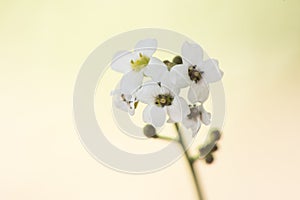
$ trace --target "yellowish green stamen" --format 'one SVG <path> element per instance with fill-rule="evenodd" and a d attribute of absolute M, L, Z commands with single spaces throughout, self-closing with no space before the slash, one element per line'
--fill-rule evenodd
<path fill-rule="evenodd" d="M 150 60 L 150 58 L 144 55 L 143 56 L 140 52 L 139 57 L 139 59 L 135 60 L 136 61 L 131 60 L 131 66 L 134 71 L 139 71 L 148 65 L 148 64 Z"/>

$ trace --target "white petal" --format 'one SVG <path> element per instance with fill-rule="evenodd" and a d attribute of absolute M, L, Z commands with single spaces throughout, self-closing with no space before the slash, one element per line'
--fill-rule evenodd
<path fill-rule="evenodd" d="M 149 105 L 144 109 L 143 114 L 143 119 L 145 123 L 151 124 L 156 127 L 160 127 L 164 125 L 166 118 L 166 114 L 163 108 L 155 106 L 156 105 Z"/>
<path fill-rule="evenodd" d="M 211 123 L 211 113 L 207 112 L 204 108 L 203 106 L 200 106 L 199 110 L 201 113 L 201 122 L 202 120 L 203 124 L 208 125 Z"/>
<path fill-rule="evenodd" d="M 148 65 L 145 69 L 144 74 L 147 76 L 151 77 L 153 81 L 160 81 L 162 80 L 162 76 L 167 72 L 168 72 L 168 70 L 165 64 L 157 58 L 153 57 L 152 57 L 149 62 Z"/>
<path fill-rule="evenodd" d="M 128 107 L 126 103 L 125 102 L 120 100 L 121 99 L 117 99 L 119 98 L 117 97 L 113 99 L 113 105 L 117 108 L 126 112 L 128 111 Z"/>
<path fill-rule="evenodd" d="M 170 118 L 170 121 L 179 122 L 181 122 L 190 112 L 190 111 L 189 107 L 186 101 L 181 97 L 177 98 L 175 98 L 172 103 L 172 105 L 167 107 L 167 111 Z"/>
<path fill-rule="evenodd" d="M 219 69 L 218 62 L 217 60 L 213 59 L 207 59 L 209 60 L 205 60 L 201 66 L 201 70 L 205 73 L 203 73 L 203 78 L 205 78 L 208 83 L 216 82 L 220 80 L 221 80 L 222 76 L 223 76 L 223 72 Z"/>
<path fill-rule="evenodd" d="M 190 119 L 187 117 L 182 120 L 182 124 L 188 129 L 193 128 L 191 127 L 195 126 L 195 124 L 197 124 L 196 120 Z"/>
<path fill-rule="evenodd" d="M 142 102 L 148 104 L 154 104 L 155 97 L 160 93 L 161 89 L 157 83 L 158 82 L 146 82 L 148 83 L 143 84 L 141 88 L 141 89 L 138 90 L 136 94 L 137 99 Z"/>
<path fill-rule="evenodd" d="M 150 111 L 153 105 L 147 105 L 145 109 L 143 111 L 143 121 L 146 123 L 151 124 L 152 122 L 151 118 Z"/>
<path fill-rule="evenodd" d="M 170 77 L 170 72 L 168 71 L 169 72 L 165 72 L 161 78 L 161 82 L 160 80 L 161 85 L 161 89 L 162 93 L 169 93 L 173 95 L 174 96 L 179 94 L 180 90 L 180 88 L 178 88 L 175 84 L 171 82 Z"/>
<path fill-rule="evenodd" d="M 132 70 L 130 63 L 131 59 L 133 59 L 133 56 L 131 52 L 127 51 L 118 51 L 114 56 L 111 64 L 111 68 L 114 70 L 125 74 L 126 73 Z"/>
<path fill-rule="evenodd" d="M 152 123 L 152 125 L 156 127 L 160 127 L 163 126 L 166 120 L 166 113 L 164 109 L 156 106 L 153 106 L 150 113 L 151 113 Z"/>
<path fill-rule="evenodd" d="M 193 65 L 201 65 L 203 61 L 203 51 L 201 47 L 198 44 L 186 42 L 182 45 L 181 53 L 182 51 L 183 62 L 188 61 L 188 63 L 192 64 Z"/>
<path fill-rule="evenodd" d="M 201 123 L 199 119 L 195 120 L 187 118 L 186 118 L 184 119 L 183 119 L 182 123 L 187 129 L 191 129 L 193 136 L 195 136 L 197 134 L 201 127 Z"/>
<path fill-rule="evenodd" d="M 155 39 L 143 39 L 145 40 L 140 40 L 135 46 L 135 50 L 134 50 L 135 52 L 142 53 L 142 54 L 147 56 L 150 57 L 153 55 L 157 48 L 157 40 Z"/>
<path fill-rule="evenodd" d="M 122 92 L 122 93 L 129 94 L 133 93 L 134 92 L 141 86 L 143 79 L 143 72 L 141 71 L 139 72 L 131 71 L 127 73 L 122 77 L 122 78 L 120 82 L 120 88 Z"/>
<path fill-rule="evenodd" d="M 201 123 L 200 120 L 197 120 L 197 122 L 192 128 L 191 126 L 191 130 L 194 137 L 199 131 L 201 127 Z"/>
<path fill-rule="evenodd" d="M 191 103 L 203 102 L 206 101 L 209 95 L 209 90 L 208 86 L 204 80 L 202 79 L 197 83 L 193 82 L 190 87 L 188 93 L 188 98 Z"/>
<path fill-rule="evenodd" d="M 179 88 L 183 88 L 189 86 L 191 82 L 190 77 L 188 75 L 188 66 L 183 64 L 179 65 L 175 65 L 175 66 L 171 68 L 171 72 L 170 77 L 171 75 L 171 81 Z"/>

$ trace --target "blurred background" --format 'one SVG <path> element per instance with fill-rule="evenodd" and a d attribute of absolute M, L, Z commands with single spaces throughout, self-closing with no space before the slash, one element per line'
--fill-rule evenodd
<path fill-rule="evenodd" d="M 46 0 L 40 1 L 0 0 L 0 7 L 0 159 L 0 199 L 6 200 L 25 199 L 35 200 L 42 199 L 137 199 L 196 199 L 190 175 L 184 158 L 162 171 L 145 175 L 132 175 L 119 173 L 105 167 L 92 158 L 82 146 L 73 122 L 72 99 L 74 84 L 81 65 L 87 57 L 99 44 L 117 34 L 139 28 L 161 28 L 173 30 L 188 36 L 203 46 L 207 54 L 220 60 L 220 67 L 226 73 L 223 79 L 226 95 L 226 118 L 223 137 L 213 165 L 209 166 L 199 162 L 198 171 L 208 200 L 299 199 L 300 163 L 299 126 L 300 100 L 300 2 L 296 0 L 235 1 L 229 0 L 143 1 L 102 0 L 94 1 Z"/>

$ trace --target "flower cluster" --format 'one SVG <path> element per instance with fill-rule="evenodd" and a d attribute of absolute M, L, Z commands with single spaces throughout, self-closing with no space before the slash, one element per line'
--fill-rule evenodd
<path fill-rule="evenodd" d="M 166 121 L 169 123 L 181 123 L 195 134 L 199 131 L 201 124 L 210 125 L 211 115 L 204 108 L 203 103 L 209 98 L 209 84 L 221 80 L 223 73 L 218 66 L 218 61 L 214 59 L 203 59 L 203 50 L 199 45 L 192 43 L 186 42 L 182 45 L 181 52 L 181 56 L 177 56 L 171 61 L 166 60 L 162 61 L 156 57 L 153 56 L 157 49 L 157 39 L 146 39 L 138 42 L 133 51 L 120 51 L 114 57 L 111 66 L 113 70 L 124 74 L 120 82 L 120 88 L 112 92 L 113 98 L 113 104 L 118 108 L 133 115 L 139 103 L 144 103 L 147 105 L 143 112 L 143 121 L 156 127 L 162 127 Z M 180 91 L 185 88 L 189 89 L 185 99 Z"/>

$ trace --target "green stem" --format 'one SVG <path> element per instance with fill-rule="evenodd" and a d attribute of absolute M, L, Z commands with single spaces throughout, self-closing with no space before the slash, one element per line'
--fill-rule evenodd
<path fill-rule="evenodd" d="M 190 156 L 188 151 L 187 150 L 186 145 L 185 143 L 179 127 L 178 123 L 175 123 L 175 127 L 178 134 L 179 139 L 179 143 L 180 143 L 183 150 L 186 158 L 188 162 L 189 166 L 190 169 L 192 174 L 194 183 L 197 191 L 198 199 L 200 200 L 204 200 L 203 194 L 202 194 L 201 190 L 201 186 L 199 180 L 198 180 L 196 172 L 193 163 L 195 162 L 191 160 L 191 156 Z"/>
<path fill-rule="evenodd" d="M 174 138 L 162 135 L 156 135 L 156 137 L 154 138 L 156 138 L 168 141 L 174 141 L 178 142 L 178 139 L 176 138 Z"/>

